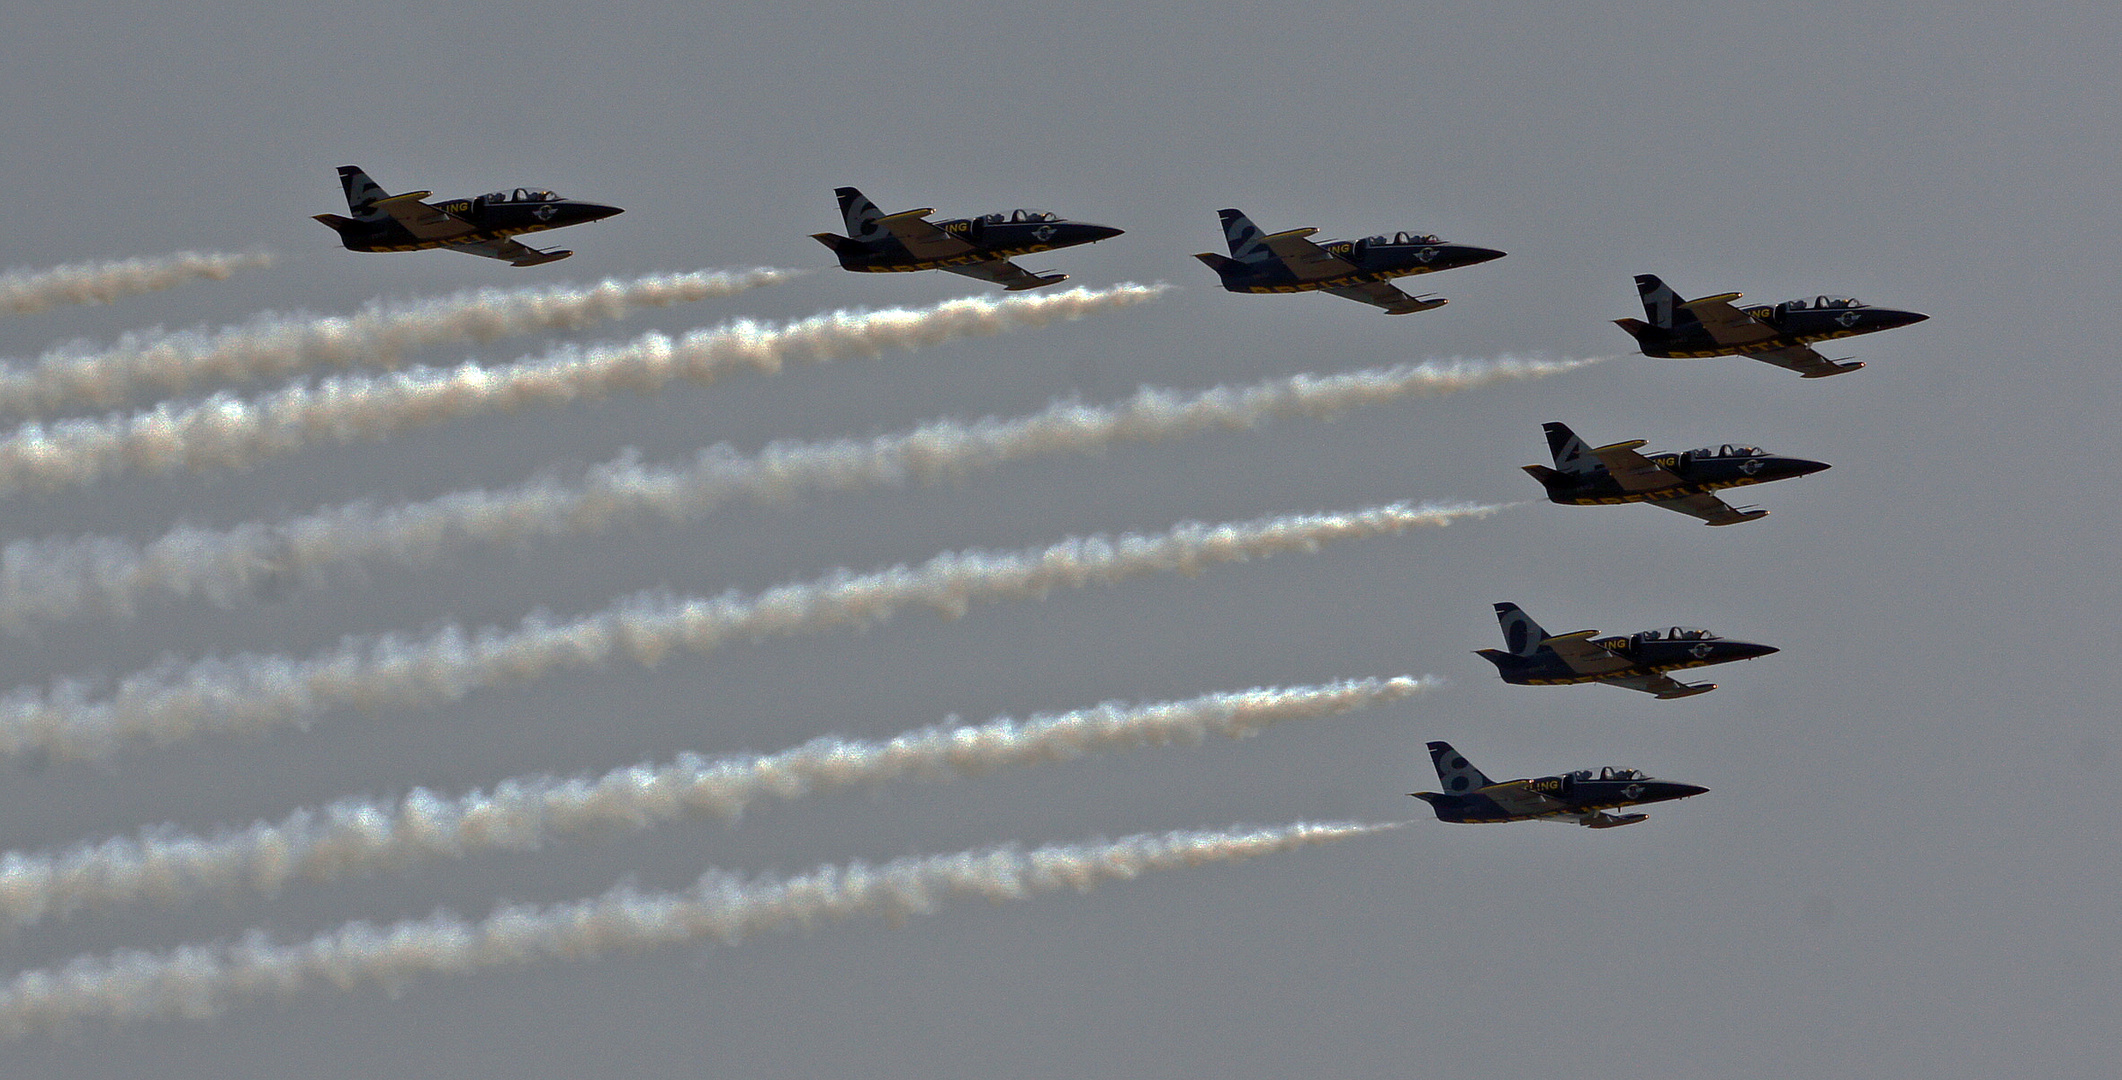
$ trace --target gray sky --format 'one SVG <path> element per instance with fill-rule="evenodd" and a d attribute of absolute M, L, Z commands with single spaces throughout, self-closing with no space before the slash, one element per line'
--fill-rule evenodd
<path fill-rule="evenodd" d="M 583 612 L 636 589 L 747 590 L 965 548 L 1414 499 L 1530 500 L 1543 420 L 1670 450 L 1731 440 L 1834 463 L 1831 473 L 1758 490 L 1770 519 L 1714 531 L 1653 509 L 1522 506 L 1482 522 L 975 609 L 553 678 L 426 710 L 333 713 L 310 729 L 8 772 L 0 787 L 0 847 L 48 848 L 165 822 L 210 829 L 340 798 L 794 744 L 826 732 L 879 738 L 929 723 L 1365 675 L 1441 674 L 1452 686 L 1427 698 L 1230 740 L 758 807 L 737 827 L 706 823 L 234 900 L 93 912 L 6 939 L 10 971 L 263 929 L 293 941 L 341 924 L 590 896 L 620 879 L 678 888 L 708 867 L 798 873 L 823 863 L 1302 818 L 1414 821 L 1389 835 L 997 906 L 965 900 L 897 929 L 870 918 L 718 947 L 420 981 L 403 994 L 317 989 L 205 1023 L 146 1023 L 0 1045 L 0 1074 L 51 1077 L 1191 1077 L 1537 1074 L 1596 1067 L 1703 1078 L 2109 1076 L 2118 1012 L 2113 705 L 2115 377 L 2094 336 L 2113 300 L 2118 12 L 2109 5 L 1329 3 L 1258 8 L 752 4 L 68 5 L 13 13 L 0 47 L 6 267 L 207 249 L 277 251 L 277 268 L 102 306 L 0 319 L 0 355 L 31 358 L 57 342 L 468 289 L 721 266 L 823 267 L 835 185 L 952 216 L 1029 205 L 1127 229 L 1113 242 L 1027 260 L 1088 285 L 1165 280 L 1183 287 L 1155 305 L 1017 335 L 445 425 L 386 442 L 311 450 L 245 472 L 128 480 L 10 502 L 5 539 L 262 520 L 359 498 L 410 499 L 613 457 L 892 431 L 935 416 L 1019 415 L 1071 394 L 1088 400 L 1433 358 L 1620 354 L 1636 273 L 1658 272 L 1684 294 L 1843 295 L 1931 313 L 1926 325 L 1845 343 L 1865 372 L 1814 382 L 1747 360 L 1616 360 L 1565 376 L 1252 431 L 1015 464 L 953 484 L 729 508 L 700 523 L 458 555 L 428 569 L 372 568 L 254 607 L 151 603 L 137 619 L 52 625 L 0 647 L 0 687 L 242 649 L 311 653 L 347 634 Z M 1409 228 L 1511 252 L 1509 259 L 1412 283 L 1454 303 L 1402 319 L 1327 297 L 1230 296 L 1188 254 L 1216 248 L 1218 207 L 1340 238 Z M 342 206 L 332 167 L 352 161 L 393 191 L 549 187 L 629 212 L 549 239 L 577 257 L 528 271 L 447 253 L 354 255 L 306 217 Z M 1494 601 L 1517 600 L 1553 630 L 1697 624 L 1785 651 L 1712 674 L 1718 693 L 1670 703 L 1605 688 L 1507 688 L 1469 651 L 1495 643 Z M 1442 825 L 1405 794 L 1433 783 L 1422 743 L 1449 738 L 1493 776 L 1621 764 L 1712 789 L 1624 831 Z M 792 284 L 602 325 L 569 341 L 980 293 L 940 273 L 891 278 L 823 270 Z M 435 363 L 542 353 L 541 336 L 419 354 Z"/>

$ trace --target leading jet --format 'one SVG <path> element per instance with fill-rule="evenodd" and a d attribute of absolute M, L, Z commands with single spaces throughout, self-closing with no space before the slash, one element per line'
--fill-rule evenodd
<path fill-rule="evenodd" d="M 1483 823 L 1531 820 L 1570 821 L 1594 829 L 1612 828 L 1647 820 L 1645 813 L 1609 814 L 1605 810 L 1687 798 L 1704 793 L 1708 788 L 1656 780 L 1637 770 L 1607 767 L 1596 773 L 1584 769 L 1552 776 L 1493 782 L 1445 741 L 1427 744 L 1444 793 L 1418 792 L 1410 794 L 1430 804 L 1440 821 L 1460 823 Z"/>
<path fill-rule="evenodd" d="M 1389 283 L 1391 279 L 1477 264 L 1504 257 L 1505 251 L 1445 243 L 1433 235 L 1399 232 L 1390 237 L 1379 235 L 1360 240 L 1317 243 L 1307 239 L 1319 230 L 1304 228 L 1266 235 L 1237 209 L 1219 211 L 1231 256 L 1203 252 L 1194 256 L 1218 272 L 1225 290 L 1238 293 L 1285 293 L 1321 291 L 1381 308 L 1388 315 L 1410 314 L 1443 306 L 1447 299 L 1411 296 Z"/>
<path fill-rule="evenodd" d="M 973 218 L 930 222 L 925 218 L 936 211 L 928 208 L 885 214 L 856 188 L 841 187 L 835 190 L 849 236 L 821 232 L 812 236 L 834 252 L 845 270 L 870 273 L 940 270 L 998 284 L 1012 292 L 1039 288 L 1067 280 L 1066 273 L 1029 273 L 1010 261 L 1011 257 L 1102 241 L 1123 234 L 1121 229 L 1063 219 L 1049 211 L 1021 209 Z"/>
<path fill-rule="evenodd" d="M 1500 603 L 1494 605 L 1507 650 L 1481 649 L 1476 653 L 1496 665 L 1504 682 L 1517 685 L 1563 685 L 1597 682 L 1649 693 L 1661 700 L 1684 698 L 1716 690 L 1715 683 L 1685 684 L 1670 678 L 1665 672 L 1751 659 L 1781 651 L 1775 647 L 1722 639 L 1709 631 L 1676 626 L 1665 632 L 1650 630 L 1626 636 L 1595 638 L 1592 630 L 1551 636 L 1514 604 Z"/>
<path fill-rule="evenodd" d="M 1734 307 L 1741 293 L 1728 293 L 1684 301 L 1655 275 L 1638 275 L 1636 279 L 1648 322 L 1627 318 L 1614 321 L 1636 339 L 1646 357 L 1684 358 L 1741 355 L 1799 372 L 1803 378 L 1821 378 L 1862 369 L 1863 363 L 1830 360 L 1809 347 L 1810 343 L 1888 330 L 1927 320 L 1928 316 L 1917 312 L 1871 307 L 1853 299 L 1820 295 L 1809 304 L 1803 298 L 1772 306 Z"/>
<path fill-rule="evenodd" d="M 389 196 L 358 166 L 347 165 L 338 169 L 352 218 L 327 213 L 314 218 L 338 232 L 345 247 L 352 251 L 383 252 L 448 249 L 504 261 L 521 268 L 562 260 L 574 254 L 570 250 L 538 251 L 509 238 L 519 235 L 601 220 L 624 212 L 618 207 L 561 198 L 551 191 L 520 188 L 508 193 L 493 193 L 474 198 L 428 203 L 429 190 Z"/>
<path fill-rule="evenodd" d="M 1644 440 L 1633 440 L 1591 449 L 1565 424 L 1553 422 L 1543 425 L 1555 466 L 1527 465 L 1521 467 L 1542 484 L 1552 502 L 1567 505 L 1645 503 L 1699 518 L 1708 525 L 1720 526 L 1755 520 L 1768 515 L 1767 509 L 1731 507 L 1711 492 L 1805 475 L 1831 468 L 1824 462 L 1767 455 L 1757 447 L 1728 445 L 1676 453 L 1640 454 Z"/>

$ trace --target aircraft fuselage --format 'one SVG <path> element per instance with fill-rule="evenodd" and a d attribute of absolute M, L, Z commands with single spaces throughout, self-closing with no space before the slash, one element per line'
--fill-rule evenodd
<path fill-rule="evenodd" d="M 944 269 L 1013 258 L 1019 256 L 1099 242 L 1122 234 L 1122 230 L 1090 223 L 1063 220 L 1028 222 L 991 222 L 975 218 L 935 222 L 936 227 L 948 235 L 972 245 L 975 250 L 941 258 L 918 258 L 896 239 L 888 237 L 872 241 L 861 241 L 832 234 L 815 234 L 817 239 L 835 251 L 843 268 L 858 272 L 889 273 Z"/>
<path fill-rule="evenodd" d="M 1566 774 L 1495 785 L 1529 791 L 1563 804 L 1563 808 L 1538 813 L 1514 812 L 1479 790 L 1460 795 L 1429 793 L 1413 793 L 1431 805 L 1439 820 L 1458 823 L 1496 823 L 1582 815 L 1610 809 L 1683 799 L 1708 791 L 1700 786 L 1642 778 L 1605 780 Z M 1641 815 L 1629 815 L 1595 827 L 1609 827 L 1641 820 Z"/>
<path fill-rule="evenodd" d="M 1831 467 L 1827 463 L 1798 458 L 1766 455 L 1696 457 L 1694 452 L 1646 454 L 1652 463 L 1680 478 L 1682 482 L 1659 488 L 1628 490 L 1606 468 L 1587 473 L 1569 473 L 1538 465 L 1523 467 L 1543 483 L 1551 502 L 1566 505 L 1610 505 L 1663 501 L 1812 474 Z"/>
<path fill-rule="evenodd" d="M 1609 682 L 1757 658 L 1780 651 L 1776 647 L 1717 638 L 1690 640 L 1646 639 L 1641 635 L 1596 638 L 1590 642 L 1629 662 L 1631 666 L 1588 674 L 1575 669 L 1550 648 L 1527 657 L 1492 649 L 1478 650 L 1478 654 L 1493 662 L 1506 684 L 1543 686 Z"/>
<path fill-rule="evenodd" d="M 1893 329 L 1927 320 L 1928 316 L 1917 312 L 1871 307 L 1791 309 L 1780 305 L 1739 309 L 1773 328 L 1776 336 L 1759 341 L 1740 344 L 1719 343 L 1700 323 L 1663 329 L 1633 320 L 1622 320 L 1639 341 L 1643 355 L 1662 358 L 1696 358 L 1763 353 Z"/>
<path fill-rule="evenodd" d="M 1443 243 L 1379 244 L 1366 241 L 1333 241 L 1319 246 L 1326 252 L 1357 267 L 1355 272 L 1324 278 L 1301 278 L 1280 258 L 1251 263 L 1219 259 L 1210 263 L 1217 269 L 1226 290 L 1243 293 L 1296 293 L 1380 282 L 1482 263 L 1503 257 L 1505 252 L 1473 246 Z"/>
<path fill-rule="evenodd" d="M 601 220 L 623 212 L 619 207 L 567 199 L 492 202 L 482 197 L 430 203 L 437 209 L 468 222 L 475 231 L 439 238 L 420 238 L 394 219 L 375 221 L 338 220 L 334 225 L 347 249 L 366 252 L 397 252 L 438 249 L 502 240 L 517 236 Z"/>

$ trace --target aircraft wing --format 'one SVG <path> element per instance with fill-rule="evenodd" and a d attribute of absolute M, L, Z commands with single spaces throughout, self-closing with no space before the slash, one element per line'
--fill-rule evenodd
<path fill-rule="evenodd" d="M 1746 353 L 1748 357 L 1799 372 L 1805 378 L 1819 378 L 1853 371 L 1863 367 L 1863 363 L 1837 363 L 1808 347 L 1800 345 L 1786 348 Z"/>
<path fill-rule="evenodd" d="M 445 244 L 448 249 L 508 262 L 515 266 L 532 266 L 567 258 L 573 253 L 565 250 L 549 252 L 536 250 L 511 239 L 503 239 Z"/>
<path fill-rule="evenodd" d="M 1634 440 L 1589 451 L 1601 461 L 1624 490 L 1634 492 L 1671 487 L 1684 483 L 1682 478 L 1651 461 L 1636 450 L 1644 444 L 1644 440 Z"/>
<path fill-rule="evenodd" d="M 1736 308 L 1731 301 L 1739 298 L 1739 294 L 1726 294 L 1682 302 L 1681 306 L 1695 314 L 1712 338 L 1722 345 L 1746 345 L 1769 340 L 1778 336 L 1777 331 L 1770 325 Z"/>
<path fill-rule="evenodd" d="M 1711 525 L 1727 525 L 1756 519 L 1767 515 L 1765 510 L 1737 510 L 1710 493 L 1701 493 L 1676 499 L 1652 500 L 1648 504 L 1698 518 Z"/>
<path fill-rule="evenodd" d="M 999 259 L 969 265 L 941 267 L 948 272 L 1002 285 L 1009 291 L 1023 291 L 1057 283 L 1068 279 L 1066 274 L 1056 273 L 1041 275 L 1030 273 L 1006 259 Z"/>
<path fill-rule="evenodd" d="M 1446 304 L 1445 299 L 1419 299 L 1404 292 L 1388 282 L 1378 281 L 1338 287 L 1329 287 L 1322 290 L 1331 294 L 1382 308 L 1388 314 L 1405 314 L 1429 310 Z"/>
<path fill-rule="evenodd" d="M 924 218 L 932 210 L 915 210 L 884 216 L 877 220 L 916 258 L 924 260 L 944 259 L 977 251 L 971 242 L 951 235 Z"/>
<path fill-rule="evenodd" d="M 387 197 L 375 201 L 374 206 L 388 214 L 415 237 L 422 240 L 443 240 L 476 232 L 476 227 L 467 221 L 419 201 L 430 193 L 422 191 Z"/>
<path fill-rule="evenodd" d="M 1307 238 L 1315 229 L 1301 229 L 1262 237 L 1262 243 L 1283 261 L 1284 266 L 1300 281 L 1310 281 L 1343 276 L 1357 271 L 1357 266 L 1330 253 Z M 1398 290 L 1387 286 L 1393 293 L 1398 294 Z"/>
<path fill-rule="evenodd" d="M 1544 639 L 1541 644 L 1554 650 L 1571 670 L 1579 674 L 1596 675 L 1633 668 L 1635 664 L 1590 641 L 1594 631 L 1580 631 Z"/>
<path fill-rule="evenodd" d="M 1601 681 L 1607 684 L 1652 694 L 1660 699 L 1670 699 L 1697 695 L 1715 689 L 1715 684 L 1683 684 L 1663 674 L 1650 674 L 1620 677 Z"/>

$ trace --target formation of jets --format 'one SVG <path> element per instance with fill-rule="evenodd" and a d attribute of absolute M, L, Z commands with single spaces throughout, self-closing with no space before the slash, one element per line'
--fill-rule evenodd
<path fill-rule="evenodd" d="M 929 207 L 886 214 L 855 187 L 835 189 L 847 234 L 813 233 L 846 270 L 865 274 L 941 270 L 1023 292 L 1065 282 L 1065 273 L 1026 271 L 1014 258 L 1109 240 L 1123 230 L 1028 209 L 937 221 Z M 1507 253 L 1404 231 L 1352 241 L 1314 241 L 1315 227 L 1266 234 L 1237 208 L 1218 212 L 1230 254 L 1197 253 L 1231 293 L 1326 292 L 1401 316 L 1445 306 L 1443 297 L 1405 293 L 1392 280 L 1498 260 Z M 1924 322 L 1929 316 L 1831 296 L 1741 308 L 1739 292 L 1683 300 L 1656 275 L 1635 278 L 1646 317 L 1615 319 L 1648 357 L 1747 356 L 1815 379 L 1859 370 L 1862 362 L 1824 357 L 1813 344 Z M 1640 439 L 1591 448 L 1562 422 L 1543 425 L 1554 466 L 1524 465 L 1554 503 L 1568 505 L 1646 504 L 1692 516 L 1714 527 L 1758 520 L 1769 511 L 1724 503 L 1718 491 L 1818 473 L 1830 465 L 1735 444 L 1675 453 L 1643 453 Z M 525 189 L 433 203 L 427 190 L 389 196 L 358 166 L 339 168 L 350 216 L 316 214 L 351 251 L 457 250 L 526 268 L 565 259 L 570 250 L 536 251 L 512 237 L 601 220 L 623 212 L 619 207 L 562 198 L 549 190 Z M 1682 626 L 1600 638 L 1593 630 L 1550 635 L 1513 603 L 1494 605 L 1506 648 L 1478 650 L 1510 685 L 1605 683 L 1673 700 L 1710 692 L 1716 683 L 1679 683 L 1668 672 L 1761 657 L 1780 650 Z M 1652 779 L 1632 769 L 1587 770 L 1497 783 L 1476 769 L 1447 742 L 1428 744 L 1443 793 L 1417 792 L 1444 822 L 1569 821 L 1600 830 L 1643 821 L 1645 814 L 1608 814 L 1612 809 L 1691 797 L 1707 789 Z"/>

